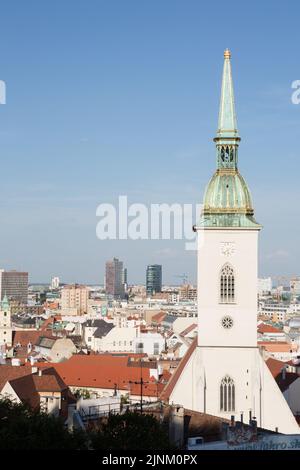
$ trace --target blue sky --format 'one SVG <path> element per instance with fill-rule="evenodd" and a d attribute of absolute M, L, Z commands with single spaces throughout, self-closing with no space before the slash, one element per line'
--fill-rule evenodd
<path fill-rule="evenodd" d="M 291 83 L 300 78 L 299 41 L 299 2 L 253 1 L 247 5 L 236 1 L 199 2 L 195 0 L 109 1 L 53 0 L 49 2 L 12 0 L 1 5 L 0 52 L 0 77 L 7 85 L 7 104 L 0 106 L 0 143 L 1 173 L 0 196 L 1 226 L 0 262 L 1 267 L 29 270 L 31 282 L 47 282 L 52 275 L 58 275 L 66 282 L 103 282 L 104 261 L 113 256 L 121 258 L 128 267 L 129 282 L 143 282 L 147 263 L 163 263 L 164 282 L 178 282 L 174 274 L 188 273 L 191 281 L 196 279 L 196 254 L 184 250 L 184 241 L 101 241 L 96 238 L 96 206 L 103 202 L 116 202 L 119 194 L 127 194 L 130 202 L 156 202 L 201 203 L 204 189 L 215 167 L 215 150 L 212 140 L 216 131 L 223 57 L 223 51 L 227 46 L 231 49 L 239 131 L 242 138 L 240 149 L 240 169 L 251 189 L 258 221 L 264 226 L 260 239 L 260 275 L 300 275 L 299 141 L 300 107 L 291 103 Z"/>

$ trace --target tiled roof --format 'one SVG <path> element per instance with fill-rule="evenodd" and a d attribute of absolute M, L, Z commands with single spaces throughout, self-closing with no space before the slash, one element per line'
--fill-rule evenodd
<path fill-rule="evenodd" d="M 41 376 L 34 373 L 33 378 L 36 390 L 40 392 L 60 392 L 66 389 L 67 386 L 55 369 L 56 368 L 51 367 L 43 371 Z"/>
<path fill-rule="evenodd" d="M 139 382 L 142 376 L 144 382 L 143 393 L 146 396 L 157 396 L 162 390 L 163 384 L 150 383 L 150 367 L 134 367 L 130 366 L 129 356 L 119 356 L 106 354 L 100 355 L 73 355 L 69 360 L 59 363 L 51 364 L 59 374 L 65 383 L 69 386 L 81 388 L 82 387 L 111 389 L 113 390 L 116 384 L 117 389 L 127 391 L 134 395 L 140 395 L 140 385 L 134 382 Z M 38 367 L 44 367 L 46 364 L 37 364 Z"/>
<path fill-rule="evenodd" d="M 194 323 L 192 324 L 180 333 L 180 336 L 185 336 L 192 331 L 198 326 L 196 325 L 198 324 Z"/>
<path fill-rule="evenodd" d="M 96 329 L 98 330 L 95 331 L 93 336 L 96 338 L 101 338 L 106 336 L 115 326 L 111 323 L 105 322 L 104 320 L 104 324 L 103 324 Z"/>
<path fill-rule="evenodd" d="M 11 380 L 9 380 L 9 383 L 19 398 L 23 403 L 27 403 L 30 407 L 35 409 L 39 407 L 40 403 L 40 397 L 35 387 L 33 376 L 32 374 L 28 375 Z"/>
<path fill-rule="evenodd" d="M 0 365 L 0 391 L 1 391 L 3 387 L 8 380 L 12 380 L 17 378 L 20 377 L 31 374 L 31 369 L 30 367 L 18 366 L 4 365 Z"/>
<path fill-rule="evenodd" d="M 287 363 L 277 360 L 273 358 L 268 358 L 266 361 L 266 363 L 268 367 L 274 378 L 276 378 L 277 375 L 281 373 L 282 369 L 287 367 Z"/>
<path fill-rule="evenodd" d="M 279 329 L 267 324 L 261 323 L 258 327 L 257 331 L 260 333 L 283 333 L 283 331 Z"/>
<path fill-rule="evenodd" d="M 166 317 L 166 313 L 164 312 L 160 312 L 152 316 L 152 322 L 161 323 L 164 319 Z"/>
<path fill-rule="evenodd" d="M 57 339 L 58 338 L 52 337 L 54 338 L 43 336 L 45 335 L 41 335 L 37 340 L 36 345 L 39 347 L 50 349 L 52 349 L 52 348 L 55 343 Z"/>
<path fill-rule="evenodd" d="M 26 348 L 29 342 L 33 345 L 34 345 L 41 334 L 41 332 L 39 331 L 34 330 L 32 331 L 13 331 L 13 346 L 16 346 L 18 343 L 22 345 L 20 346 L 26 346 Z"/>
<path fill-rule="evenodd" d="M 43 371 L 42 375 L 35 374 L 31 374 L 31 369 L 28 368 L 29 374 L 24 376 L 12 379 L 9 379 L 9 383 L 21 401 L 28 404 L 34 409 L 39 407 L 40 403 L 40 397 L 39 392 L 47 392 L 51 393 L 56 392 L 61 392 L 67 389 L 66 385 L 54 368 L 48 368 Z M 74 398 L 72 394 L 68 393 L 69 400 L 73 402 Z M 26 369 L 26 367 L 19 367 L 19 369 Z"/>
<path fill-rule="evenodd" d="M 271 352 L 287 352 L 294 351 L 298 350 L 296 345 L 285 342 L 269 341 L 258 341 L 258 346 L 262 347 L 268 351 Z"/>
<path fill-rule="evenodd" d="M 284 392 L 293 382 L 299 378 L 300 378 L 299 374 L 298 374 L 294 372 L 288 372 L 287 369 L 290 365 L 286 363 L 272 358 L 268 358 L 266 362 L 267 365 L 278 385 L 282 392 Z M 286 369 L 285 374 L 283 374 L 283 369 Z"/>

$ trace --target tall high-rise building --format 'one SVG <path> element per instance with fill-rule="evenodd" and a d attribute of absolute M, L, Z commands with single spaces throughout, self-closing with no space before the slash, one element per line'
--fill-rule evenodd
<path fill-rule="evenodd" d="M 2 270 L 0 272 L 0 301 L 4 298 L 5 294 L 9 300 L 13 300 L 22 303 L 27 304 L 28 296 L 28 272 L 21 272 L 13 270 L 9 271 Z"/>
<path fill-rule="evenodd" d="M 124 298 L 124 273 L 123 262 L 116 258 L 114 258 L 106 262 L 105 277 L 105 284 L 106 294 L 111 296 L 115 299 L 120 299 Z"/>
<path fill-rule="evenodd" d="M 149 296 L 162 291 L 162 266 L 157 264 L 153 264 L 155 265 L 148 265 L 146 271 L 146 291 Z"/>
<path fill-rule="evenodd" d="M 60 284 L 60 280 L 59 277 L 55 276 L 57 277 L 53 277 L 51 278 L 50 289 L 53 290 L 58 289 Z"/>
<path fill-rule="evenodd" d="M 61 295 L 61 307 L 63 315 L 82 315 L 88 312 L 88 305 L 89 290 L 87 286 L 76 284 L 72 284 L 70 285 L 66 285 L 62 288 Z"/>
<path fill-rule="evenodd" d="M 255 220 L 251 196 L 247 184 L 238 169 L 238 150 L 240 139 L 237 127 L 231 69 L 230 53 L 227 49 L 224 54 L 224 62 L 218 130 L 215 138 L 217 158 L 217 168 L 208 185 L 204 197 L 203 210 L 195 228 L 198 240 L 198 338 L 185 356 L 180 373 L 173 374 L 164 392 L 164 398 L 185 408 L 229 419 L 232 415 L 239 419 L 242 414 L 246 418 L 255 416 L 259 427 L 285 434 L 299 434 L 299 427 L 282 393 L 264 360 L 257 343 L 257 285 L 258 235 L 261 227 Z"/>
<path fill-rule="evenodd" d="M 123 271 L 123 283 L 125 292 L 127 292 L 128 285 L 127 272 L 127 268 L 124 268 Z"/>

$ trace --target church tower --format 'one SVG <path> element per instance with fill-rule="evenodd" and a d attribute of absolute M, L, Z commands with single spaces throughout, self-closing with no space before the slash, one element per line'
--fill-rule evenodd
<path fill-rule="evenodd" d="M 11 347 L 12 345 L 12 331 L 11 316 L 11 312 L 9 302 L 7 297 L 5 293 L 5 295 L 3 299 L 0 303 L 0 347 L 2 346 Z"/>
<path fill-rule="evenodd" d="M 227 49 L 224 54 L 224 64 L 217 135 L 214 140 L 216 144 L 216 170 L 205 191 L 203 211 L 197 229 L 199 234 L 198 241 L 198 300 L 199 346 L 237 347 L 257 347 L 257 282 L 258 234 L 261 227 L 255 220 L 250 192 L 246 183 L 238 169 L 238 151 L 240 139 L 237 126 L 230 58 L 230 53 Z"/>
<path fill-rule="evenodd" d="M 289 407 L 261 355 L 257 343 L 257 321 L 258 237 L 261 226 L 256 222 L 250 192 L 247 185 L 238 168 L 238 152 L 240 140 L 237 124 L 231 67 L 231 53 L 227 49 L 224 53 L 224 63 L 218 126 L 214 141 L 216 145 L 216 169 L 205 191 L 202 213 L 195 229 L 198 237 L 198 340 L 188 352 L 167 386 L 165 396 L 172 402 L 193 410 L 229 419 L 233 415 L 238 419 L 243 415 L 246 421 L 249 416 L 256 417 L 258 426 L 288 434 L 299 434 L 299 428 Z"/>

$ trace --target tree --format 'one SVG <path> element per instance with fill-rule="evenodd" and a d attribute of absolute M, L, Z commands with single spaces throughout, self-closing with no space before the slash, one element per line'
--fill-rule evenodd
<path fill-rule="evenodd" d="M 123 415 L 115 414 L 111 414 L 107 419 L 102 421 L 97 430 L 90 433 L 90 437 L 93 449 L 98 450 L 157 450 L 170 449 L 168 437 L 168 434 L 163 425 L 152 415 L 145 415 L 135 412 L 126 411 Z"/>
<path fill-rule="evenodd" d="M 7 399 L 0 399 L 0 449 L 36 450 L 43 449 L 79 449 L 81 450 L 86 448 L 86 434 L 82 432 L 69 433 L 61 418 L 54 417 L 43 412 L 37 411 L 33 411 L 26 405 L 13 402 Z"/>
<path fill-rule="evenodd" d="M 27 405 L 14 402 L 8 399 L 0 399 L 0 451 L 9 449 L 20 450 L 85 450 L 89 449 L 100 450 L 165 450 L 170 449 L 167 432 L 162 424 L 153 416 L 128 411 L 124 414 L 110 414 L 107 419 L 102 419 L 97 427 L 90 430 L 69 432 L 62 418 L 52 416 L 38 410 L 32 410 Z"/>

